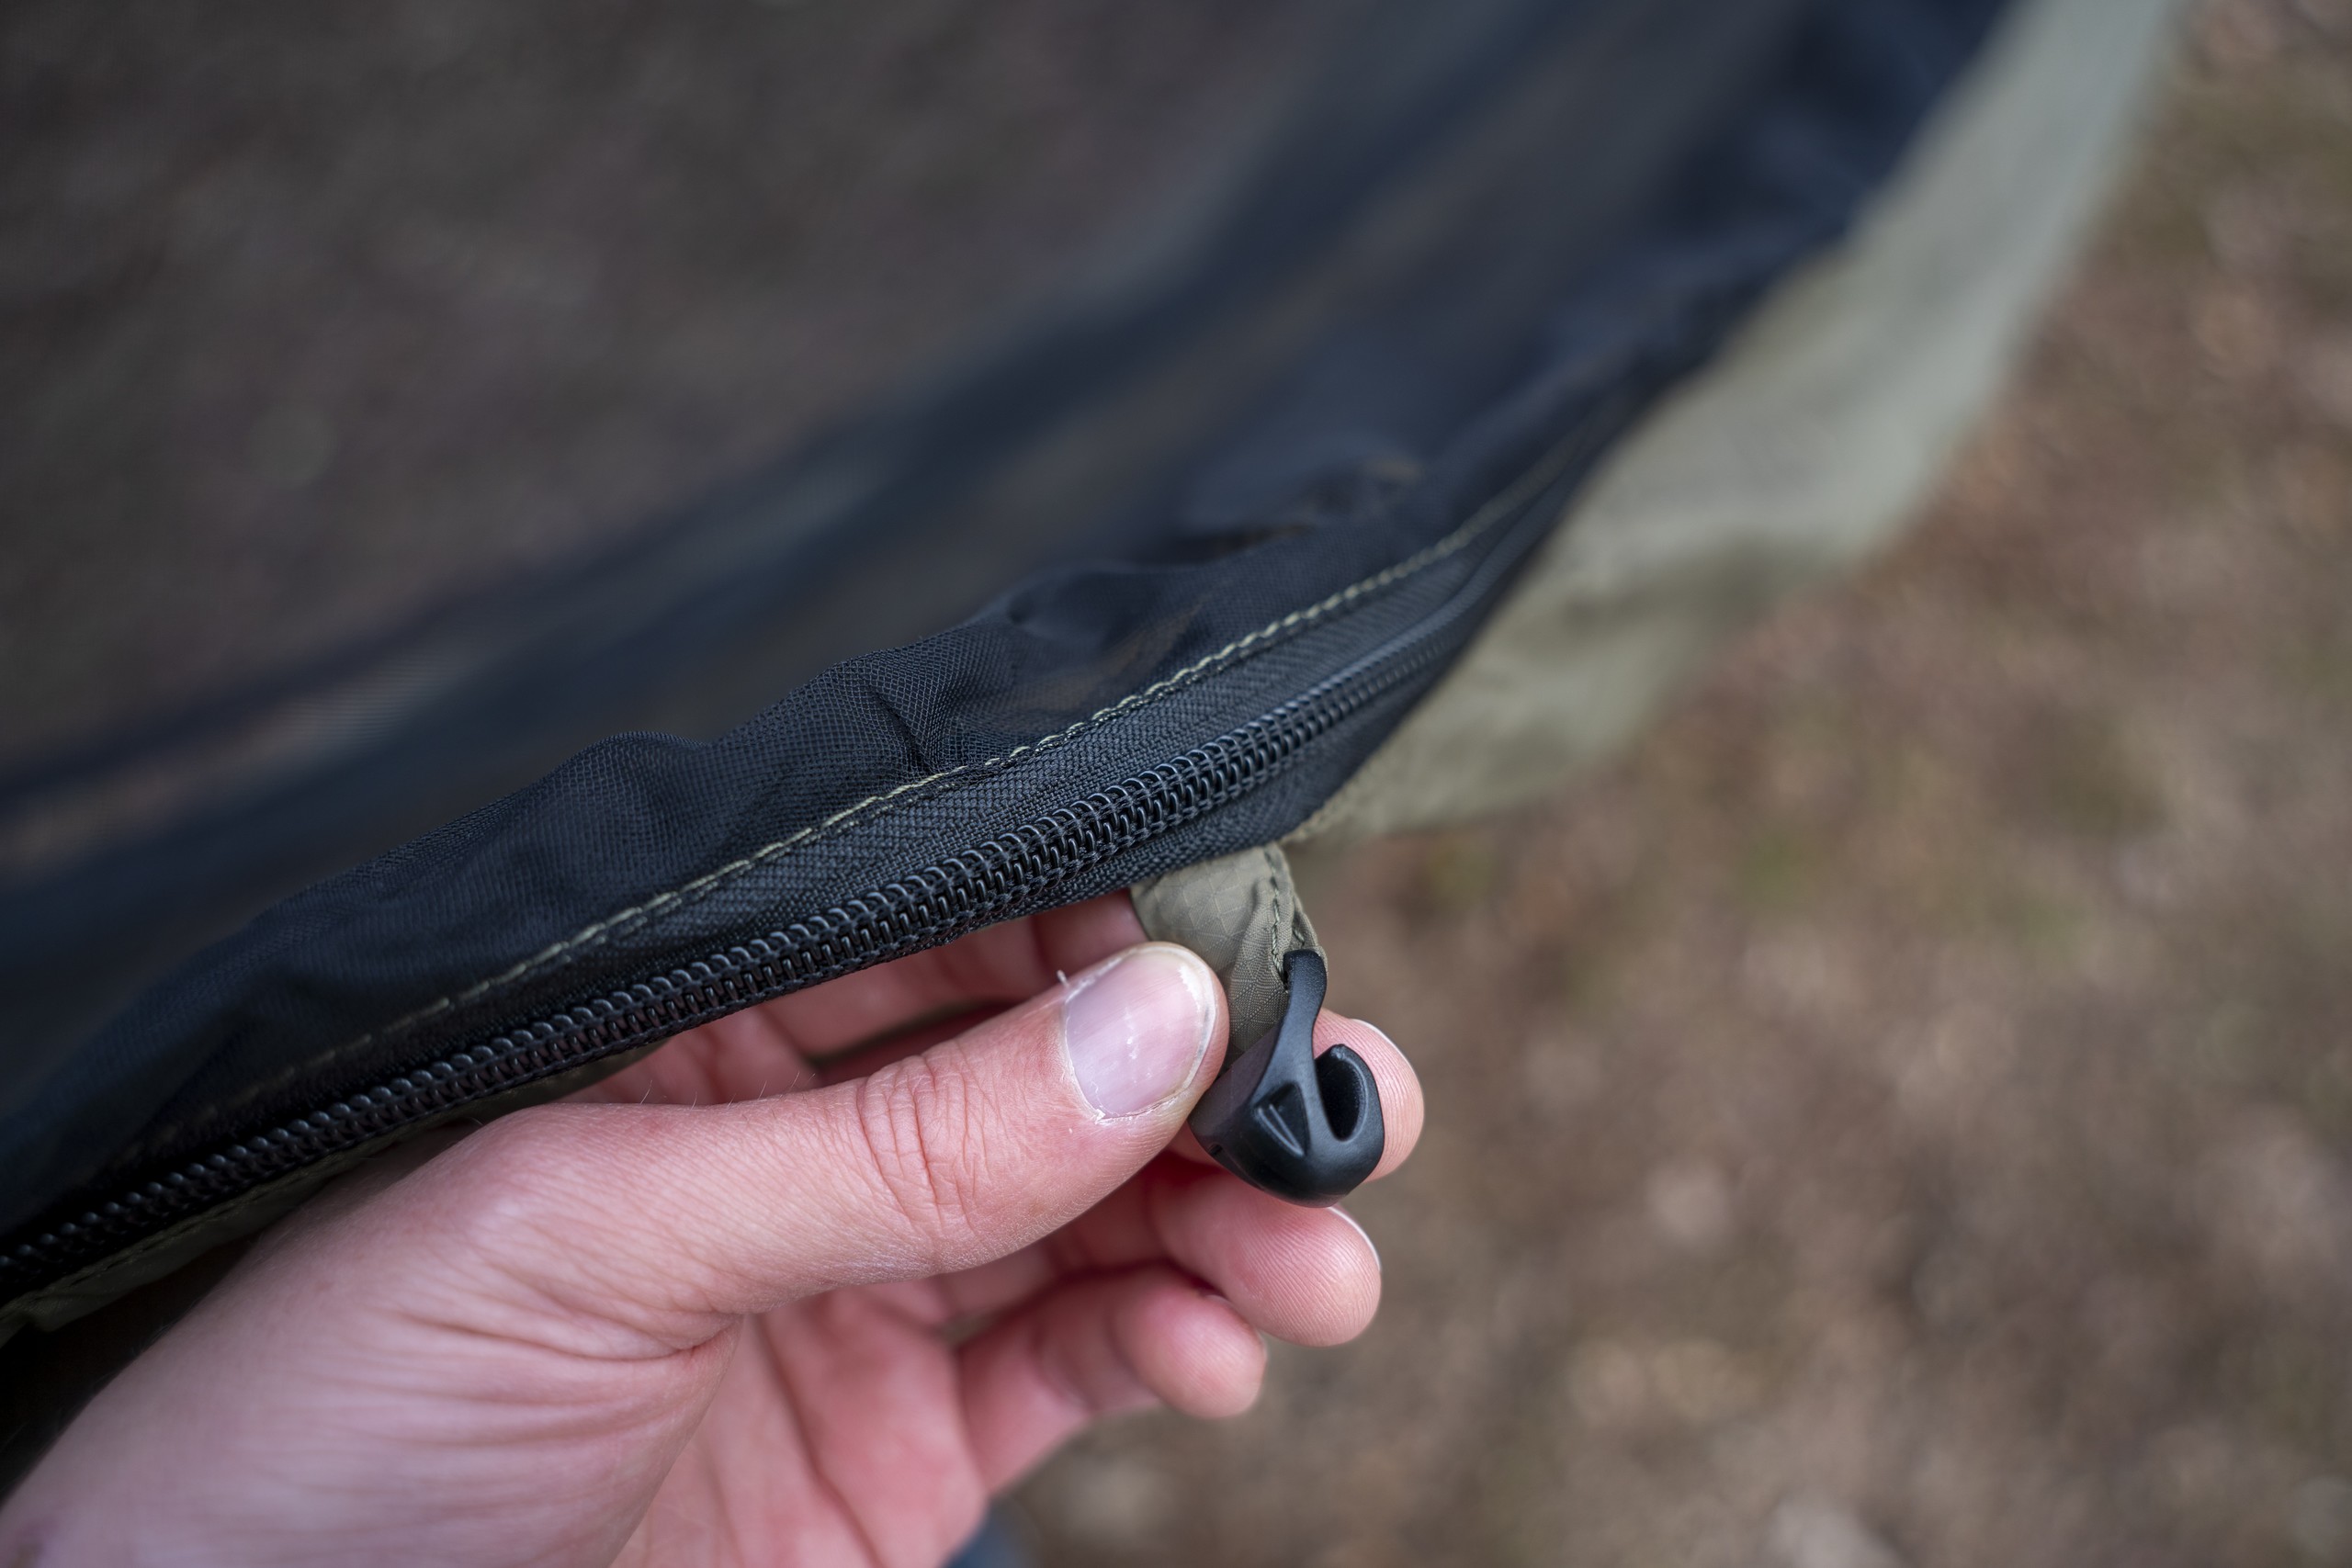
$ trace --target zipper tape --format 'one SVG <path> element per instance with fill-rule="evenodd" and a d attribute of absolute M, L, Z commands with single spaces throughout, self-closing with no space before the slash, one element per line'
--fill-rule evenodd
<path fill-rule="evenodd" d="M 1420 620 L 1295 697 L 1164 762 L 777 931 L 445 1055 L 427 1064 L 118 1190 L 113 1197 L 42 1224 L 0 1252 L 0 1295 L 22 1297 L 300 1168 L 476 1102 L 706 1023 L 748 1006 L 934 945 L 1057 901 L 1055 894 L 1101 862 L 1140 846 L 1254 791 L 1293 765 L 1307 747 L 1371 703 L 1450 658 L 1466 637 L 1447 637 L 1491 598 L 1557 515 L 1548 501 L 1574 481 L 1575 464 L 1522 499 L 1521 514 L 1496 531 L 1471 574 Z"/>

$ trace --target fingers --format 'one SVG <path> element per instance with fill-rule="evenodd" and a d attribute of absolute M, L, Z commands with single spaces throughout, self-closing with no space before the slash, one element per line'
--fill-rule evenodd
<path fill-rule="evenodd" d="M 984 1005 L 1011 1005 L 1053 987 L 1059 974 L 1075 974 L 1146 940 L 1127 894 L 1121 892 L 1067 908 L 983 929 L 958 941 L 763 1004 L 775 1027 L 810 1058 L 830 1055 L 922 1022 Z"/>
<path fill-rule="evenodd" d="M 1159 1402 L 1204 1418 L 1238 1415 L 1254 1401 L 1263 1378 L 1266 1352 L 1258 1336 L 1236 1312 L 1172 1269 L 1161 1264 L 1063 1285 L 972 1339 L 958 1351 L 966 1425 L 983 1479 L 991 1491 L 1006 1486 L 1057 1445 L 1099 1416 Z"/>
<path fill-rule="evenodd" d="M 1335 1043 L 1348 1043 L 1369 1066 L 1377 1086 L 1384 1120 L 1384 1146 L 1381 1159 L 1368 1179 L 1378 1180 L 1401 1166 L 1418 1144 L 1425 1121 L 1425 1104 L 1418 1074 L 1408 1058 L 1388 1036 L 1375 1025 L 1326 1012 L 1317 1018 L 1314 1045 L 1318 1055 Z"/>
<path fill-rule="evenodd" d="M 983 929 L 956 942 L 766 1004 L 781 1027 L 808 1056 L 820 1058 L 976 1007 L 1011 1005 L 1049 988 L 1061 975 L 1076 974 L 1147 939 L 1126 893 L 1121 892 L 1025 919 Z"/>
<path fill-rule="evenodd" d="M 632 1104 L 716 1104 L 810 1087 L 820 1079 L 810 1064 L 887 1038 L 896 1048 L 885 1055 L 906 1055 L 960 1032 L 988 1013 L 1012 1006 L 1146 939 L 1127 895 L 1122 892 L 979 931 L 956 942 L 770 1001 L 680 1035 L 645 1060 L 580 1093 L 580 1100 Z M 869 1071 L 885 1058 L 859 1065 Z"/>
<path fill-rule="evenodd" d="M 955 1416 L 961 1396 L 955 1365 L 919 1327 L 869 1309 L 854 1293 L 806 1301 L 756 1321 L 737 1355 L 762 1358 L 786 1393 L 788 1436 L 805 1457 L 806 1472 L 773 1439 L 746 1454 L 750 1495 L 775 1499 L 803 1518 L 845 1512 L 868 1550 L 828 1555 L 819 1545 L 762 1560 L 823 1562 L 936 1563 L 984 1510 L 988 1495 Z M 817 1495 L 778 1497 L 804 1473 L 815 1481 Z M 772 1398 L 758 1408 L 774 1411 Z"/>
<path fill-rule="evenodd" d="M 1147 1185 L 1152 1228 L 1172 1260 L 1225 1295 L 1250 1322 L 1277 1338 L 1306 1346 L 1332 1346 L 1353 1338 L 1370 1324 L 1379 1303 L 1381 1281 L 1378 1256 L 1363 1230 L 1340 1210 L 1298 1208 L 1220 1174 L 1170 1165 L 1163 1179 Z"/>
<path fill-rule="evenodd" d="M 1170 1147 L 1182 1159 L 1162 1159 L 1053 1241 L 940 1280 L 933 1310 L 942 1320 L 999 1313 L 1080 1274 L 1170 1258 L 1227 1296 L 1249 1320 L 1271 1335 L 1304 1345 L 1329 1345 L 1352 1337 L 1371 1317 L 1380 1297 L 1377 1253 L 1359 1225 L 1342 1212 L 1298 1209 L 1249 1189 L 1216 1168 L 1187 1129 Z M 1386 1034 L 1368 1023 L 1327 1012 L 1319 1016 L 1314 1036 L 1318 1053 L 1342 1042 L 1357 1050 L 1373 1072 L 1382 1100 L 1385 1131 L 1383 1156 L 1372 1179 L 1384 1177 L 1410 1156 L 1423 1127 L 1424 1107 L 1417 1074 Z"/>
<path fill-rule="evenodd" d="M 798 1090 L 817 1084 L 818 1073 L 766 1007 L 752 1007 L 681 1034 L 633 1066 L 578 1092 L 572 1099 L 588 1103 L 716 1105 Z"/>
<path fill-rule="evenodd" d="M 1171 1263 L 1226 1298 L 1247 1321 L 1273 1337 L 1311 1347 L 1341 1343 L 1362 1332 L 1377 1308 L 1381 1284 L 1378 1255 L 1362 1228 L 1340 1209 L 1302 1209 L 1252 1190 L 1219 1170 L 1164 1158 L 1051 1241 L 940 1281 L 937 1314 L 941 1320 L 997 1313 L 1077 1279 L 1152 1263 Z"/>
<path fill-rule="evenodd" d="M 498 1122 L 420 1173 L 403 1200 L 480 1269 L 512 1282 L 520 1308 L 564 1307 L 570 1316 L 653 1338 L 629 1354 L 701 1342 L 731 1316 L 843 1284 L 925 1277 L 1001 1257 L 1065 1224 L 1110 1194 L 1162 1149 L 1211 1076 L 1223 1027 L 1223 996 L 1206 965 L 1183 948 L 1146 943 L 961 1036 L 859 1081 L 784 1097 L 696 1110 L 658 1106 L 555 1105 Z"/>
<path fill-rule="evenodd" d="M 1318 1014 L 1313 1035 L 1315 1053 L 1319 1055 L 1335 1044 L 1345 1043 L 1356 1051 L 1372 1071 L 1380 1098 L 1384 1120 L 1383 1156 L 1369 1179 L 1377 1180 L 1398 1168 L 1415 1148 L 1425 1121 L 1425 1106 L 1417 1073 L 1400 1049 L 1376 1026 L 1326 1010 Z M 1201 1164 L 1214 1163 L 1188 1128 L 1174 1144 L 1176 1152 Z M 1246 1048 L 1248 1042 L 1235 1042 L 1235 1049 Z"/>

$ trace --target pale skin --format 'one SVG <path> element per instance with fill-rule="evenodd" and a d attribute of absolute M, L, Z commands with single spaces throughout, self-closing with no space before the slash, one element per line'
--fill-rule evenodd
<path fill-rule="evenodd" d="M 588 1093 L 379 1162 L 284 1223 L 192 1314 L 96 1398 L 0 1513 L 0 1563 L 802 1564 L 923 1568 L 944 1562 L 981 1520 L 988 1500 L 1095 1419 L 1159 1403 L 1201 1417 L 1238 1414 L 1259 1393 L 1266 1335 L 1311 1346 L 1341 1343 L 1367 1326 L 1380 1293 L 1377 1254 L 1344 1213 L 1285 1206 L 1211 1166 L 1182 1124 L 1224 1055 L 1223 997 L 1196 956 L 1144 939 L 1124 894 L 990 931 L 696 1029 Z M 1409 1154 L 1422 1122 L 1420 1090 L 1406 1060 L 1376 1029 L 1325 1013 L 1317 1048 L 1345 1039 L 1374 1070 L 1388 1133 L 1381 1176 Z"/>

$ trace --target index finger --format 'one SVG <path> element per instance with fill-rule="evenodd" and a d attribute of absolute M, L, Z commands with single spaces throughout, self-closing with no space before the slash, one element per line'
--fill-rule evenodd
<path fill-rule="evenodd" d="M 1120 892 L 984 929 L 956 941 L 760 1004 L 721 1021 L 679 1034 L 648 1057 L 581 1093 L 583 1100 L 669 1103 L 724 1103 L 811 1085 L 811 1064 L 919 1031 L 927 1023 L 1001 1010 L 1046 990 L 1061 974 L 1075 973 L 1147 939 L 1126 892 Z"/>

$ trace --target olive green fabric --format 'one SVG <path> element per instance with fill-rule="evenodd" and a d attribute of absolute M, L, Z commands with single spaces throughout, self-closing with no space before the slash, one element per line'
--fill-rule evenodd
<path fill-rule="evenodd" d="M 1625 743 L 1723 641 L 1793 589 L 1843 570 L 1897 533 L 1998 385 L 2097 211 L 2163 61 L 2175 6 L 2166 0 L 2027 0 L 2014 10 L 1848 241 L 1781 287 L 1711 366 L 1645 422 L 1601 469 L 1459 664 L 1357 773 L 1290 841 L 1351 839 L 1458 822 L 1531 800 Z"/>
<path fill-rule="evenodd" d="M 232 1205 L 198 1214 L 137 1247 L 11 1303 L 0 1316 L 0 1346 L 28 1325 L 52 1330 L 100 1309 L 126 1294 L 170 1274 L 218 1247 L 244 1238 L 291 1213 L 325 1183 L 388 1150 L 445 1125 L 487 1122 L 512 1111 L 552 1100 L 595 1082 L 660 1047 L 659 1042 L 586 1066 L 539 1079 L 352 1149 L 257 1188 Z"/>
<path fill-rule="evenodd" d="M 1288 998 L 1283 963 L 1294 950 L 1322 951 L 1300 900 L 1287 860 L 1280 847 L 1267 845 L 1218 858 L 1137 884 L 1131 897 L 1148 935 L 1190 947 L 1209 963 L 1225 985 L 1229 1004 L 1231 1053 L 1245 1050 L 1280 1023 Z"/>

